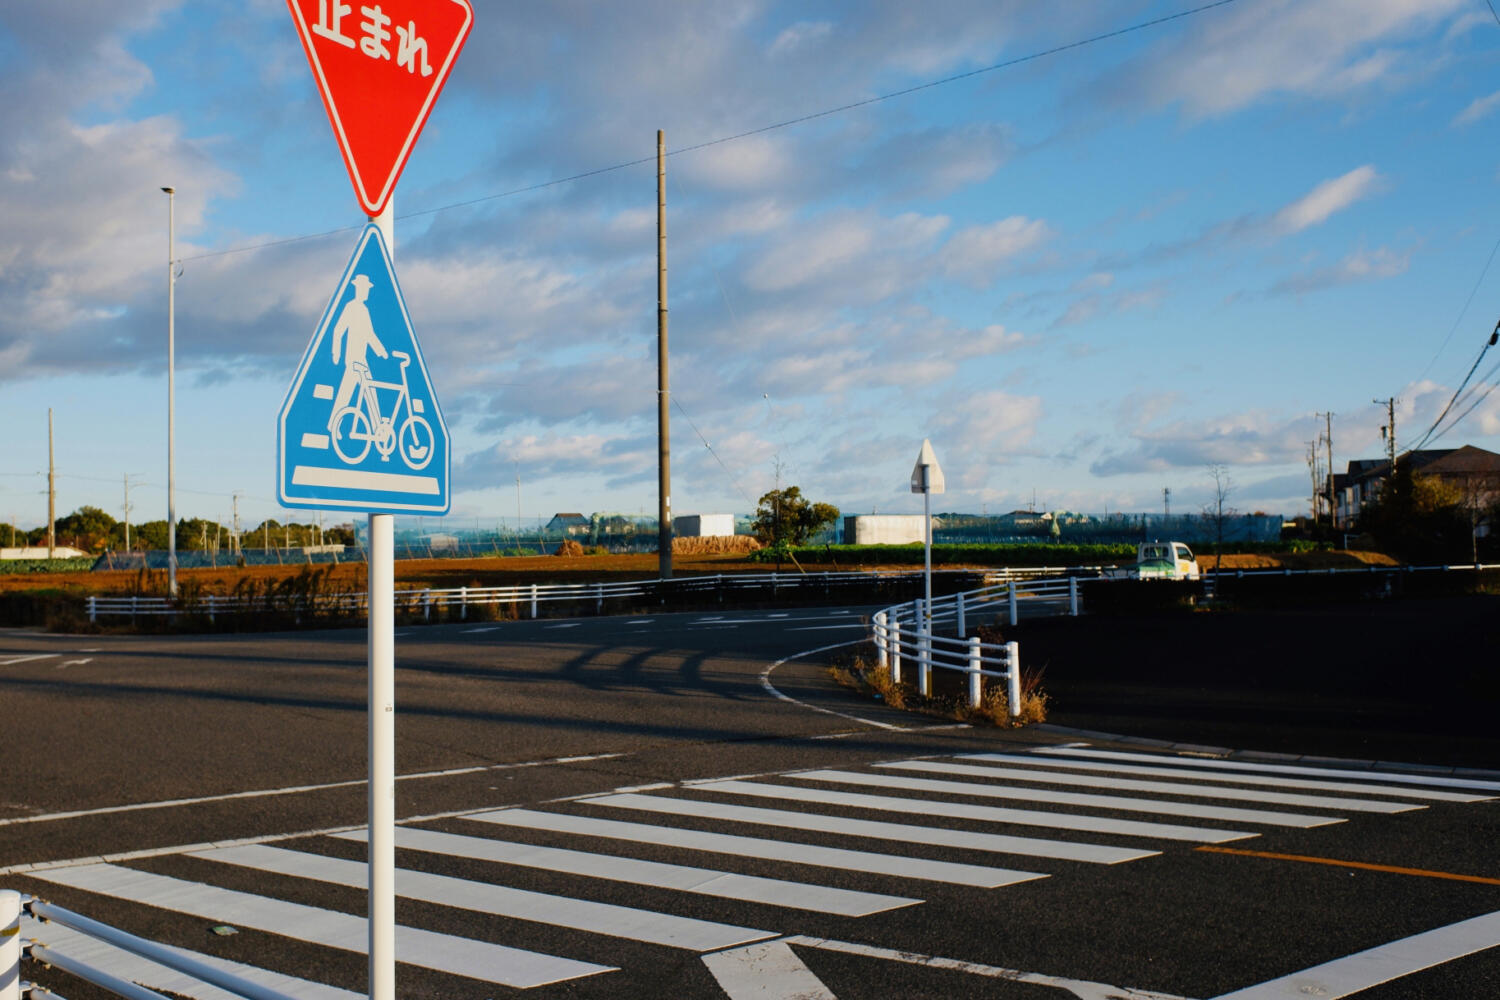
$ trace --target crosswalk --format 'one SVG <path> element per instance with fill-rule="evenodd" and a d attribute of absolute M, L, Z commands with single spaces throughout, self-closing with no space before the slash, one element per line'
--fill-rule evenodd
<path fill-rule="evenodd" d="M 1198 758 L 1071 745 L 1024 751 L 938 756 L 626 789 L 538 805 L 498 808 L 400 825 L 395 892 L 410 903 L 396 934 L 397 961 L 456 978 L 450 995 L 487 997 L 496 986 L 525 990 L 600 976 L 627 976 L 657 950 L 706 956 L 802 933 L 809 915 L 859 921 L 922 904 L 932 892 L 1024 891 L 1025 884 L 1168 854 L 1185 846 L 1244 842 L 1274 829 L 1310 829 L 1439 806 L 1456 807 L 1500 796 L 1500 782 L 1411 773 Z M 363 954 L 368 934 L 357 894 L 366 886 L 362 830 L 279 838 L 34 869 L 25 875 L 56 887 L 58 903 L 87 912 L 94 896 L 141 906 L 137 933 L 163 911 L 292 939 L 299 947 Z M 144 987 L 202 1000 L 220 1000 L 223 991 L 51 925 L 27 924 L 22 933 L 59 951 L 83 949 L 92 962 Z M 358 995 L 359 982 L 319 982 L 317 973 L 277 964 L 277 949 L 265 951 L 269 969 L 187 952 L 288 996 L 337 1000 Z M 438 911 L 467 914 L 462 922 L 431 919 Z M 504 944 L 509 927 L 530 929 Z"/>

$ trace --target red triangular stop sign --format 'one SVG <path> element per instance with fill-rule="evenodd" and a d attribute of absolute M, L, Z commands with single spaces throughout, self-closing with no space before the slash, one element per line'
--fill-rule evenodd
<path fill-rule="evenodd" d="M 472 9 L 466 0 L 287 0 L 361 207 L 370 216 L 379 215 L 388 202 L 400 174 L 472 25 Z"/>

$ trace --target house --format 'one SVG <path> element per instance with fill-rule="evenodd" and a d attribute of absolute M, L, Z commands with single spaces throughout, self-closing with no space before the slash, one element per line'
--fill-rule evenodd
<path fill-rule="evenodd" d="M 1409 452 L 1398 457 L 1397 461 L 1410 469 L 1415 477 L 1436 477 L 1478 497 L 1480 503 L 1487 505 L 1500 497 L 1500 454 L 1466 445 L 1456 449 L 1433 449 Z M 1390 475 L 1390 461 L 1385 459 L 1375 460 L 1350 460 L 1346 473 L 1331 475 L 1329 487 L 1334 497 L 1335 526 L 1342 529 L 1352 526 L 1365 506 L 1379 495 Z"/>
<path fill-rule="evenodd" d="M 577 512 L 559 512 L 554 515 L 544 528 L 544 534 L 551 536 L 565 536 L 569 537 L 589 534 L 591 526 L 591 519 Z"/>

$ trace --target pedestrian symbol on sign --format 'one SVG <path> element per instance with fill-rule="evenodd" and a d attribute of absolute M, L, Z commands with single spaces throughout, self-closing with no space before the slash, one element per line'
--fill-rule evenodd
<path fill-rule="evenodd" d="M 281 502 L 287 506 L 401 512 L 447 513 L 448 505 L 448 437 L 383 240 L 376 226 L 367 227 L 297 372 L 282 409 L 279 428 L 278 484 Z"/>

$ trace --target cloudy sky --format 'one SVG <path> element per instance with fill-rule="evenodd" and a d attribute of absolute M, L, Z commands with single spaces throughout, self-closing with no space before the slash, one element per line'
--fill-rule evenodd
<path fill-rule="evenodd" d="M 1206 501 L 1209 465 L 1228 466 L 1237 508 L 1296 514 L 1308 505 L 1307 450 L 1332 410 L 1334 463 L 1381 454 L 1382 399 L 1398 396 L 1397 441 L 1420 442 L 1462 381 L 1500 315 L 1500 143 L 1500 23 L 1484 0 L 1236 0 L 1176 18 L 1204 0 L 977 0 L 480 2 L 469 41 L 396 192 L 396 266 L 454 442 L 452 527 L 514 522 L 519 502 L 527 519 L 561 510 L 655 512 L 655 166 L 656 129 L 667 134 L 674 512 L 747 511 L 778 479 L 852 512 L 921 510 L 906 482 L 923 437 L 931 438 L 948 480 L 941 510 L 1160 510 L 1164 486 L 1181 512 Z M 0 520 L 44 520 L 47 407 L 56 412 L 59 512 L 90 503 L 120 516 L 127 474 L 136 521 L 165 516 L 167 199 L 160 186 L 177 188 L 178 515 L 227 518 L 236 492 L 243 523 L 286 515 L 275 504 L 275 413 L 364 222 L 283 0 L 55 0 L 0 5 L 0 392 L 9 433 L 0 478 Z M 1500 396 L 1480 389 L 1449 412 L 1468 415 L 1431 445 L 1500 447 Z M 1474 375 L 1494 381 L 1492 351 Z"/>

